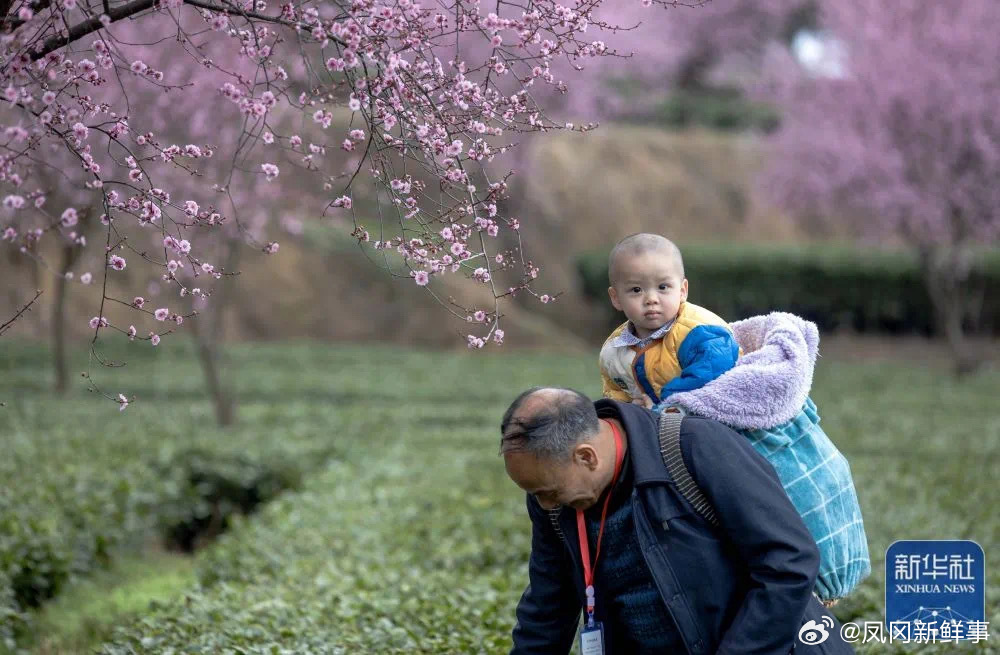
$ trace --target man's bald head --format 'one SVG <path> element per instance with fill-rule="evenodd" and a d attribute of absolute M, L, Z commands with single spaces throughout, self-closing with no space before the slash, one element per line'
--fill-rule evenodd
<path fill-rule="evenodd" d="M 600 428 L 598 417 L 591 400 L 583 394 L 571 389 L 555 387 L 536 387 L 527 390 L 519 395 L 505 412 L 501 425 L 501 454 L 522 451 L 545 457 L 568 457 L 576 444 L 596 434 Z"/>
<path fill-rule="evenodd" d="M 670 240 L 660 235 L 649 233 L 638 233 L 626 237 L 619 241 L 612 250 L 609 256 L 608 270 L 610 283 L 613 287 L 618 280 L 621 264 L 626 258 L 634 257 L 649 252 L 655 252 L 660 253 L 676 267 L 676 273 L 681 280 L 685 277 L 682 255 L 677 246 Z"/>

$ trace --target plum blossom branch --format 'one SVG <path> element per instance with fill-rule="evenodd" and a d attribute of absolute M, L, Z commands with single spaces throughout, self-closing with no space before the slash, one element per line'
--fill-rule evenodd
<path fill-rule="evenodd" d="M 5 332 L 9 330 L 13 323 L 21 317 L 25 313 L 30 310 L 32 306 L 42 294 L 42 290 L 36 290 L 34 297 L 29 302 L 23 306 L 9 319 L 0 325 L 0 336 L 2 336 Z"/>

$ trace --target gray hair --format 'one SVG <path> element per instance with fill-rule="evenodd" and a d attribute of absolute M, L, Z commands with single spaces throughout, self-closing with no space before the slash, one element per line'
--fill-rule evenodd
<path fill-rule="evenodd" d="M 527 452 L 543 457 L 553 458 L 568 457 L 574 445 L 597 434 L 600 428 L 598 416 L 591 400 L 585 395 L 575 390 L 555 387 L 533 387 L 520 394 L 511 404 L 504 415 L 501 424 L 501 454 L 512 452 Z M 556 391 L 551 400 L 527 415 L 514 416 L 529 397 L 542 390 Z"/>

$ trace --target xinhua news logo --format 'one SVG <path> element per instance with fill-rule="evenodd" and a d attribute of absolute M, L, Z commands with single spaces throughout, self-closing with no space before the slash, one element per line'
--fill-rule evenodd
<path fill-rule="evenodd" d="M 989 640 L 988 623 L 985 619 L 985 556 L 982 548 L 973 541 L 947 540 L 938 541 L 910 540 L 894 542 L 886 552 L 885 621 L 846 622 L 839 628 L 840 637 L 847 643 L 939 643 L 967 641 L 973 643 Z M 808 621 L 799 630 L 799 641 L 806 645 L 819 645 L 828 640 L 834 631 L 835 622 L 829 617 L 823 617 L 822 622 Z"/>

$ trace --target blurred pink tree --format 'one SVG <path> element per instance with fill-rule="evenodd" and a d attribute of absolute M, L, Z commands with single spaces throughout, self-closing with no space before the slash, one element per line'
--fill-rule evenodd
<path fill-rule="evenodd" d="M 91 319 L 93 361 L 109 365 L 97 345 L 110 333 L 156 345 L 212 296 L 213 282 L 238 272 L 212 246 L 212 235 L 226 229 L 271 255 L 279 250 L 260 211 L 268 198 L 298 212 L 297 203 L 319 198 L 313 214 L 336 212 L 352 221 L 359 244 L 375 250 L 390 271 L 427 288 L 438 275 L 459 274 L 491 290 L 495 303 L 488 311 L 445 305 L 454 316 L 479 326 L 467 339 L 471 348 L 502 340 L 500 300 L 519 291 L 549 300 L 530 287 L 539 270 L 519 246 L 517 217 L 500 215 L 497 203 L 507 194 L 507 177 L 484 166 L 512 148 L 515 134 L 574 128 L 548 118 L 531 94 L 541 87 L 567 88 L 551 69 L 559 61 L 579 62 L 611 54 L 596 33 L 613 26 L 594 16 L 601 0 L 586 0 L 569 7 L 547 0 L 499 4 L 494 14 L 470 0 L 424 7 L 412 0 L 327 3 L 293 0 L 273 6 L 262 0 L 1 0 L 3 21 L 0 43 L 0 124 L 0 195 L 4 196 L 0 240 L 67 280 L 74 260 L 57 268 L 47 261 L 45 243 L 58 242 L 68 248 L 88 247 L 80 222 L 86 216 L 102 224 L 96 275 L 74 278 L 101 286 L 100 306 Z M 169 291 L 154 303 L 134 280 L 139 267 Z M 134 313 L 134 321 L 110 318 L 105 311 L 116 306 Z M 374 189 L 364 199 L 354 194 L 361 177 Z M 508 233 L 518 247 L 501 246 L 500 232 Z M 130 398 L 101 392 L 125 408 Z"/>
<path fill-rule="evenodd" d="M 590 71 L 557 106 L 568 110 L 572 116 L 593 119 L 645 119 L 673 93 L 702 94 L 737 88 L 758 70 L 765 55 L 773 45 L 788 41 L 798 29 L 811 24 L 815 11 L 815 0 L 761 0 L 750 2 L 719 0 L 682 7 L 624 0 L 606 0 L 599 13 L 627 29 L 619 30 L 605 39 L 609 48 L 631 58 L 602 58 L 582 63 Z"/>
<path fill-rule="evenodd" d="M 926 0 L 884 3 L 849 0 L 823 3 L 819 21 L 843 55 L 840 75 L 807 75 L 786 58 L 775 57 L 766 95 L 779 103 L 783 116 L 771 167 L 761 183 L 770 196 L 796 213 L 840 220 L 849 215 L 857 217 L 859 233 L 870 239 L 902 241 L 919 253 L 940 327 L 953 350 L 960 372 L 976 365 L 964 350 L 963 319 L 970 304 L 963 289 L 974 262 L 975 248 L 996 243 L 1000 233 L 1000 127 L 995 113 L 1000 97 L 1000 41 L 995 34 L 1000 21 L 1000 3 L 990 0 L 939 3 Z"/>

